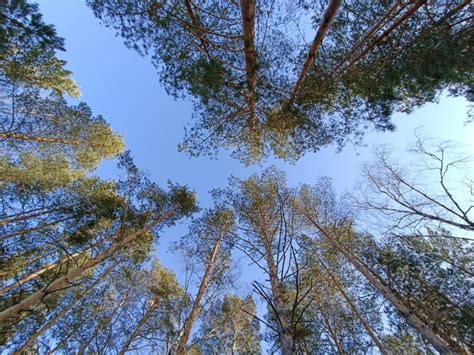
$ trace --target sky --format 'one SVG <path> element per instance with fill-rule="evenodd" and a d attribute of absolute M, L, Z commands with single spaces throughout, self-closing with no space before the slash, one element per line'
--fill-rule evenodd
<path fill-rule="evenodd" d="M 73 76 L 81 88 L 82 94 L 81 100 L 89 104 L 95 114 L 102 114 L 115 130 L 123 135 L 138 167 L 146 171 L 153 181 L 164 184 L 169 180 L 187 185 L 196 192 L 201 206 L 209 207 L 211 203 L 208 192 L 214 188 L 225 187 L 230 176 L 247 177 L 272 164 L 285 171 L 290 185 L 314 182 L 318 176 L 330 176 L 337 191 L 351 190 L 356 182 L 359 167 L 363 162 L 371 160 L 371 149 L 377 145 L 388 144 L 396 150 L 398 156 L 402 161 L 409 144 L 414 141 L 414 130 L 420 128 L 424 134 L 444 140 L 451 140 L 464 146 L 467 151 L 474 155 L 474 124 L 465 125 L 468 107 L 465 99 L 442 96 L 438 104 L 428 104 L 409 115 L 397 114 L 393 117 L 398 129 L 393 133 L 368 133 L 365 139 L 366 147 L 355 148 L 349 145 L 340 153 L 336 154 L 333 146 L 316 153 L 308 154 L 294 164 L 269 159 L 259 165 L 247 167 L 224 152 L 218 154 L 218 159 L 192 158 L 176 150 L 184 135 L 183 127 L 191 125 L 192 105 L 185 100 L 176 100 L 166 94 L 159 82 L 156 72 L 148 58 L 141 57 L 134 51 L 126 48 L 121 38 L 115 36 L 113 31 L 100 24 L 83 0 L 37 0 L 46 22 L 54 24 L 59 35 L 65 38 L 67 51 L 59 55 L 68 62 L 67 68 L 73 72 Z M 162 235 L 158 252 L 161 263 L 179 273 L 181 262 L 179 258 L 168 251 L 169 244 L 187 231 L 184 222 Z M 113 162 L 105 162 L 98 172 L 103 177 L 114 177 Z M 254 276 L 243 263 L 242 290 L 248 289 L 248 283 Z"/>

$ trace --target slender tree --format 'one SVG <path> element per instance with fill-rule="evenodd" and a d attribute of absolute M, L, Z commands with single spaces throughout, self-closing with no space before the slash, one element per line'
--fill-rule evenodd
<path fill-rule="evenodd" d="M 179 337 L 176 349 L 176 354 L 184 354 L 191 335 L 191 331 L 196 320 L 203 308 L 206 295 L 210 295 L 208 291 L 210 286 L 215 286 L 222 287 L 226 270 L 229 266 L 229 240 L 233 225 L 233 215 L 231 211 L 223 209 L 206 211 L 203 217 L 193 222 L 189 234 L 180 241 L 180 248 L 195 260 L 199 260 L 204 270 L 200 278 L 198 289 L 184 322 L 183 328 Z"/>

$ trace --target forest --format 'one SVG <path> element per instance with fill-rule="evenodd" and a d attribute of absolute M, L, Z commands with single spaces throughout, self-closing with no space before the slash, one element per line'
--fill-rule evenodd
<path fill-rule="evenodd" d="M 430 127 L 415 134 L 407 155 L 400 156 L 389 145 L 372 147 L 371 159 L 360 167 L 355 187 L 341 193 L 321 166 L 311 182 L 294 183 L 285 169 L 268 161 L 295 163 L 334 147 L 335 153 L 365 147 L 367 134 L 381 135 L 389 144 L 400 118 L 407 119 L 427 105 L 436 105 L 447 97 L 461 100 L 472 109 L 461 118 L 466 131 L 474 124 L 472 105 L 474 98 L 473 5 L 470 0 L 81 0 L 100 27 L 113 33 L 119 44 L 154 68 L 153 81 L 178 103 L 189 103 L 192 111 L 177 149 L 189 162 L 214 159 L 218 168 L 223 152 L 240 164 L 245 175 L 228 174 L 226 182 L 208 192 L 210 204 L 196 190 L 190 168 L 190 183 L 155 181 L 146 167 L 138 164 L 140 154 L 167 155 L 167 151 L 136 152 L 126 144 L 128 136 L 81 99 L 80 83 L 73 78 L 74 68 L 63 59 L 68 45 L 53 23 L 49 23 L 34 0 L 0 0 L 0 350 L 1 354 L 249 354 L 470 354 L 474 353 L 474 151 L 445 137 L 429 137 Z M 176 230 L 186 229 L 166 251 L 160 244 Z M 100 173 L 106 161 L 113 166 L 113 178 Z M 122 110 L 133 110 L 133 101 L 114 103 Z M 162 129 L 172 117 L 160 117 Z M 175 167 L 160 165 L 165 174 Z M 455 114 L 445 120 L 455 124 Z M 259 172 L 245 173 L 256 166 Z"/>

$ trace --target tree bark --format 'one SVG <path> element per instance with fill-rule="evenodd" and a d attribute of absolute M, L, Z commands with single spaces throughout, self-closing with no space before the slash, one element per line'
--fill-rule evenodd
<path fill-rule="evenodd" d="M 324 14 L 323 20 L 318 29 L 303 66 L 298 78 L 294 86 L 291 91 L 289 102 L 290 107 L 292 105 L 295 99 L 298 92 L 302 86 L 305 79 L 309 71 L 312 64 L 313 64 L 318 51 L 330 27 L 333 20 L 336 15 L 337 11 L 341 4 L 341 0 L 330 0 Z"/>
<path fill-rule="evenodd" d="M 255 7 L 256 5 L 255 0 L 241 0 L 242 30 L 242 34 L 244 45 L 245 65 L 247 81 L 247 89 L 246 98 L 248 107 L 250 128 L 254 130 L 257 121 L 256 114 L 256 99 L 255 90 L 257 78 L 257 57 L 255 45 Z"/>
<path fill-rule="evenodd" d="M 210 281 L 211 276 L 211 272 L 214 266 L 217 256 L 220 245 L 221 238 L 219 237 L 216 242 L 211 252 L 206 268 L 205 272 L 203 276 L 195 299 L 190 313 L 185 321 L 182 334 L 179 338 L 177 348 L 176 355 L 184 355 L 193 324 L 201 308 L 200 304 L 203 297 Z"/>

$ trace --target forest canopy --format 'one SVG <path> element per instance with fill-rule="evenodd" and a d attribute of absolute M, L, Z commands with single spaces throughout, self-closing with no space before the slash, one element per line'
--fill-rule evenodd
<path fill-rule="evenodd" d="M 395 129 L 391 118 L 394 112 L 408 112 L 428 102 L 435 102 L 444 90 L 452 95 L 473 98 L 472 30 L 472 5 L 469 0 L 417 1 L 315 1 L 253 0 L 224 2 L 220 1 L 86 0 L 95 14 L 106 25 L 115 29 L 129 47 L 150 58 L 158 72 L 160 81 L 171 95 L 192 99 L 194 106 L 194 126 L 188 129 L 179 149 L 192 155 L 213 154 L 221 147 L 230 149 L 234 156 L 247 163 L 252 163 L 272 154 L 279 158 L 292 160 L 331 144 L 342 146 L 348 142 L 360 143 L 363 133 L 370 128 L 383 131 Z M 310 16 L 311 26 L 300 26 Z"/>
<path fill-rule="evenodd" d="M 229 177 L 225 183 L 209 192 L 209 205 L 189 186 L 170 181 L 158 185 L 135 161 L 123 135 L 114 130 L 108 120 L 80 99 L 80 89 L 61 54 L 67 47 L 52 25 L 45 22 L 38 5 L 28 0 L 7 0 L 0 4 L 0 352 L 7 354 L 260 354 L 264 352 L 284 354 L 471 354 L 474 350 L 474 257 L 474 188 L 472 156 L 454 143 L 418 135 L 409 153 L 401 158 L 388 146 L 374 148 L 372 159 L 361 167 L 359 180 L 350 192 L 338 193 L 331 178 L 322 174 L 310 183 L 291 183 L 285 171 L 273 165 L 251 175 Z M 473 99 L 472 6 L 469 0 L 403 1 L 329 0 L 325 1 L 237 0 L 85 0 L 90 10 L 104 25 L 112 28 L 127 47 L 150 59 L 167 94 L 193 103 L 194 126 L 188 128 L 179 149 L 193 156 L 217 154 L 224 147 L 247 166 L 271 156 L 292 161 L 330 145 L 360 144 L 366 131 L 394 131 L 393 114 L 409 113 L 445 94 Z M 160 239 L 171 239 L 177 223 L 186 230 L 175 239 L 168 252 L 177 267 L 169 268 L 159 256 Z M 104 178 L 97 169 L 106 159 L 115 161 L 114 177 Z M 171 176 L 171 166 L 159 166 Z M 244 278 L 252 280 L 241 287 Z"/>

